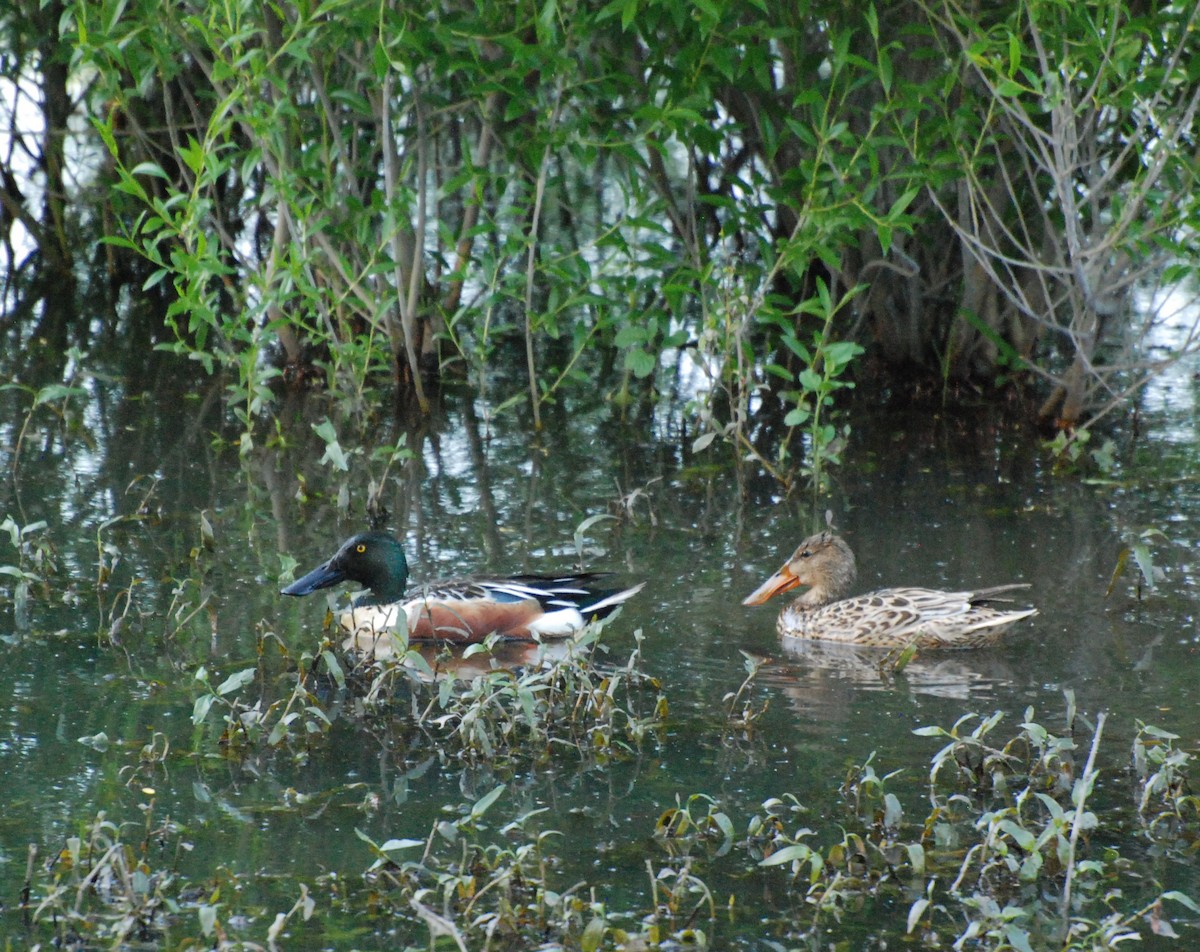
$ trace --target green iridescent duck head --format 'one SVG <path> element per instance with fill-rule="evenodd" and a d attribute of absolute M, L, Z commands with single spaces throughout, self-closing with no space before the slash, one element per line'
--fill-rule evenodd
<path fill-rule="evenodd" d="M 397 601 L 403 596 L 408 580 L 409 570 L 402 544 L 391 535 L 381 532 L 368 532 L 355 535 L 342 544 L 334 556 L 281 591 L 283 595 L 301 596 L 347 581 L 355 582 L 368 589 L 368 593 L 356 600 L 355 605 L 383 605 Z"/>

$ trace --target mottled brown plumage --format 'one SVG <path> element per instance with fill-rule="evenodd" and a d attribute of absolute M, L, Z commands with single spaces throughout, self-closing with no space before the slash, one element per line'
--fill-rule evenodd
<path fill-rule="evenodd" d="M 1015 622 L 1037 614 L 1036 608 L 1011 610 L 993 607 L 1000 593 L 1029 586 L 1021 582 L 978 590 L 951 592 L 921 588 L 892 588 L 852 597 L 844 597 L 857 577 L 854 555 L 845 541 L 827 530 L 805 539 L 783 567 L 743 601 L 745 605 L 759 605 L 778 594 L 799 586 L 809 586 L 807 591 L 782 610 L 776 627 L 783 637 L 832 641 L 871 647 L 896 647 L 914 643 L 921 648 L 972 648 L 994 644 Z"/>

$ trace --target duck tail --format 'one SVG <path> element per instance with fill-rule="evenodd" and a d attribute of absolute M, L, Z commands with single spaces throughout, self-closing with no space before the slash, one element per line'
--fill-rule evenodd
<path fill-rule="evenodd" d="M 647 583 L 643 582 L 629 588 L 613 592 L 593 592 L 592 594 L 602 596 L 600 600 L 584 606 L 580 606 L 580 611 L 589 622 L 597 619 L 606 617 L 622 604 L 642 590 Z"/>
<path fill-rule="evenodd" d="M 1010 583 L 971 592 L 970 601 L 974 604 L 997 601 L 1006 602 L 1012 602 L 1010 598 L 996 598 L 999 594 L 1020 589 L 1026 589 L 1030 587 L 1030 583 Z"/>

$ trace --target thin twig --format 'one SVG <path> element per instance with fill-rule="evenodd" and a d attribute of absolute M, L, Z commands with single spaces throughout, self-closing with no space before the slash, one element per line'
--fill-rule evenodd
<path fill-rule="evenodd" d="M 1069 929 L 1070 905 L 1073 882 L 1076 866 L 1077 842 L 1082 828 L 1086 802 L 1094 786 L 1096 775 L 1094 766 L 1107 714 L 1102 712 L 1098 717 L 1087 762 L 1072 794 L 1075 809 L 1069 841 L 1068 862 L 1060 906 L 1060 911 L 1065 927 Z"/>
<path fill-rule="evenodd" d="M 542 427 L 540 416 L 540 399 L 537 386 L 536 363 L 533 345 L 532 304 L 538 234 L 552 143 L 546 143 L 535 186 L 535 198 L 528 235 L 525 296 L 525 346 L 534 429 L 540 432 Z M 561 113 L 563 84 L 560 76 L 556 91 L 555 103 L 549 123 L 549 128 L 552 133 Z"/>

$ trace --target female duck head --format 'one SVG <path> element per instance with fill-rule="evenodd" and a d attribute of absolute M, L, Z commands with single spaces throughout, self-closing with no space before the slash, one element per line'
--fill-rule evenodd
<path fill-rule="evenodd" d="M 746 606 L 760 605 L 772 597 L 800 586 L 808 586 L 809 590 L 800 597 L 799 602 L 810 607 L 819 606 L 843 597 L 855 583 L 857 572 L 855 558 L 848 544 L 830 531 L 823 531 L 804 540 L 788 560 L 779 570 L 743 601 Z"/>
<path fill-rule="evenodd" d="M 370 592 L 356 600 L 356 605 L 381 605 L 398 601 L 403 595 L 408 581 L 408 565 L 401 543 L 390 535 L 380 532 L 369 532 L 356 535 L 346 541 L 332 558 L 282 590 L 283 595 L 302 596 L 347 581 L 357 582 Z"/>

